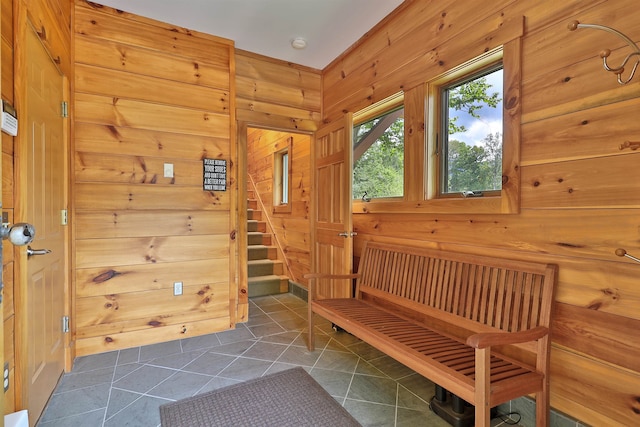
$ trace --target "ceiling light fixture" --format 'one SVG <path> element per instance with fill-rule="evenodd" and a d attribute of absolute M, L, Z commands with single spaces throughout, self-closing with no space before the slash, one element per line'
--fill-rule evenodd
<path fill-rule="evenodd" d="M 304 38 L 300 37 L 295 37 L 291 42 L 291 46 L 295 49 L 303 49 L 307 46 L 307 42 Z"/>

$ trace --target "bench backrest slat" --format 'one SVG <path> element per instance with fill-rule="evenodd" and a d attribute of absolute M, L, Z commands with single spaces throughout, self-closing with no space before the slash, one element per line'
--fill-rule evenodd
<path fill-rule="evenodd" d="M 549 326 L 549 313 L 552 295 L 552 285 L 555 273 L 555 266 L 528 262 L 454 253 L 425 248 L 398 246 L 367 241 L 363 250 L 359 270 L 362 274 L 357 283 L 357 289 L 369 287 L 495 328 L 507 331 L 517 331 L 539 326 Z"/>

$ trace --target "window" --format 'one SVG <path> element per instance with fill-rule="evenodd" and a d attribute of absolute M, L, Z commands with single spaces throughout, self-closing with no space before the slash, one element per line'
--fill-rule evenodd
<path fill-rule="evenodd" d="M 520 194 L 519 173 L 520 133 L 520 39 L 515 39 L 510 42 L 469 61 L 432 80 L 427 83 L 428 113 L 427 128 L 428 150 L 426 205 L 435 212 L 516 213 L 519 209 Z M 467 135 L 459 131 L 461 125 L 470 130 Z M 477 129 L 482 129 L 478 136 L 470 137 Z M 456 110 L 458 105 L 464 105 L 464 109 Z M 472 112 L 477 118 L 469 113 L 470 106 Z"/>
<path fill-rule="evenodd" d="M 274 153 L 273 180 L 274 178 L 273 191 L 274 198 L 273 205 L 273 210 L 275 213 L 282 212 L 291 212 L 291 189 L 290 185 L 291 177 L 291 155 L 292 139 L 290 136 L 287 141 L 287 147 Z"/>
<path fill-rule="evenodd" d="M 502 126 L 503 72 L 502 61 L 480 70 L 473 70 L 462 78 L 440 85 L 438 92 L 441 118 L 437 131 L 439 137 L 437 143 L 438 167 L 438 195 L 462 197 L 491 195 L 499 195 L 502 185 Z"/>
<path fill-rule="evenodd" d="M 520 203 L 520 123 L 521 39 L 517 36 L 506 43 L 467 61 L 438 76 L 426 79 L 424 84 L 406 88 L 404 92 L 354 115 L 354 179 L 353 213 L 494 213 L 518 213 Z M 402 160 L 394 165 L 402 164 L 403 183 L 402 192 L 375 193 L 372 188 L 382 188 L 392 179 L 380 172 L 386 169 L 375 169 L 376 173 L 357 169 L 358 156 L 355 150 L 375 126 L 395 111 L 402 111 L 403 132 L 402 137 Z M 430 67 L 425 74 L 435 71 Z M 368 197 L 362 198 L 366 190 Z M 368 150 L 363 150 L 363 158 Z"/>
<path fill-rule="evenodd" d="M 354 115 L 353 140 L 353 198 L 365 200 L 404 197 L 404 108 L 401 95 L 396 95 Z"/>

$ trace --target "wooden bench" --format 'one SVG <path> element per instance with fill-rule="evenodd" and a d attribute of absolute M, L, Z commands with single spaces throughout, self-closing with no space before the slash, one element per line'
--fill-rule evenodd
<path fill-rule="evenodd" d="M 362 251 L 358 274 L 342 275 L 308 274 L 309 282 L 309 351 L 314 349 L 314 313 L 323 317 L 422 375 L 475 407 L 475 424 L 489 427 L 491 407 L 531 393 L 536 393 L 536 426 L 549 426 L 549 331 L 556 271 L 555 265 L 512 260 L 371 242 L 366 242 Z M 314 298 L 315 286 L 326 286 L 329 280 L 357 278 L 355 298 Z M 341 280 L 351 286 L 352 280 Z"/>

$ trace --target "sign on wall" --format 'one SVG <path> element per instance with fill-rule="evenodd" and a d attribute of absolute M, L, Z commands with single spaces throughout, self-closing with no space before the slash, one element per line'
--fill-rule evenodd
<path fill-rule="evenodd" d="M 203 189 L 206 191 L 226 191 L 227 169 L 227 161 L 220 159 L 203 159 Z"/>

